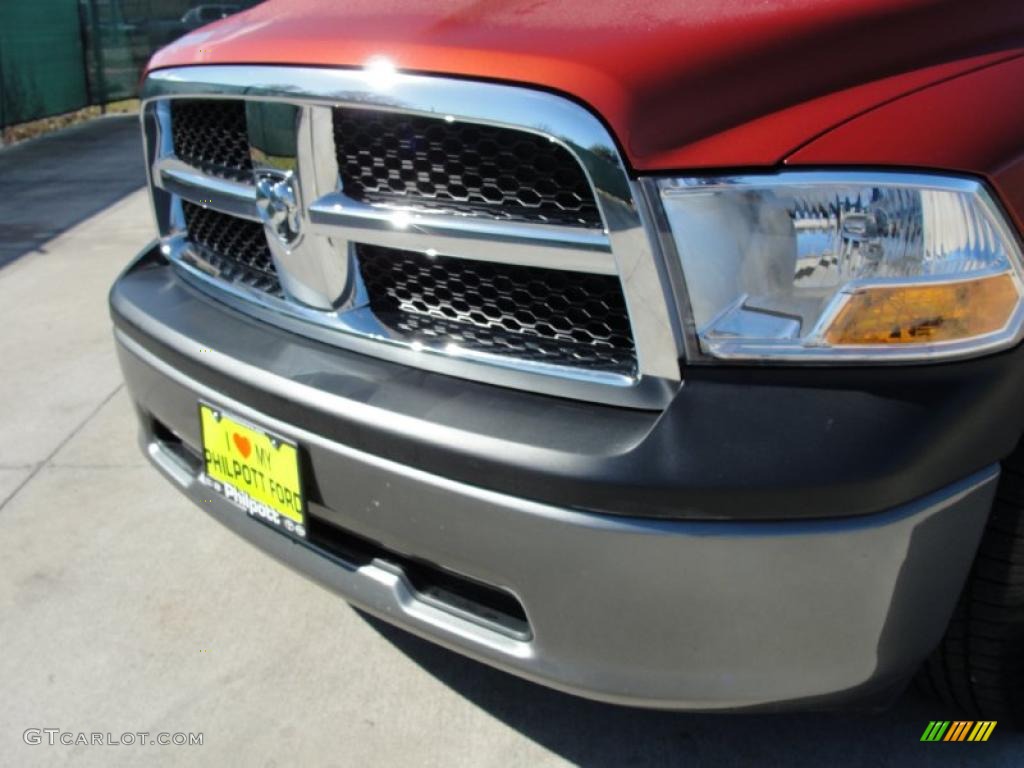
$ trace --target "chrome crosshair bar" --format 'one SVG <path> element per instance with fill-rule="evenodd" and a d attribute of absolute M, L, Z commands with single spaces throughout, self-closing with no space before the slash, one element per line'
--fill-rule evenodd
<path fill-rule="evenodd" d="M 243 311 L 325 342 L 425 369 L 526 390 L 633 407 L 661 408 L 680 383 L 681 344 L 670 269 L 665 269 L 638 191 L 607 131 L 596 117 L 578 104 L 552 94 L 511 86 L 397 74 L 383 82 L 363 70 L 261 67 L 201 66 L 151 72 L 144 87 L 143 119 L 152 194 L 164 252 L 192 284 Z M 619 277 L 637 352 L 634 375 L 465 349 L 450 343 L 413 342 L 384 327 L 370 310 L 357 265 L 356 244 L 495 263 Z M 586 172 L 604 228 L 526 221 L 359 201 L 347 196 L 340 179 L 333 130 L 332 109 L 341 106 L 502 127 L 543 136 L 567 149 Z M 243 99 L 252 165 L 251 179 L 224 178 L 176 157 L 171 128 L 171 99 Z M 262 224 L 284 296 L 275 296 L 223 277 L 188 240 L 182 202 Z"/>

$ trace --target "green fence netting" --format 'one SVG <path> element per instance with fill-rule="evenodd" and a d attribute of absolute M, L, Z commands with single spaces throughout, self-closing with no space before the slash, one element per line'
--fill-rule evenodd
<path fill-rule="evenodd" d="M 89 106 L 136 97 L 140 73 L 153 52 L 198 25 L 254 4 L 253 0 L 211 3 L 200 0 L 0 0 L 0 128 Z"/>
<path fill-rule="evenodd" d="M 86 105 L 89 100 L 83 52 L 78 0 L 6 0 L 0 3 L 0 127 L 76 109 Z"/>

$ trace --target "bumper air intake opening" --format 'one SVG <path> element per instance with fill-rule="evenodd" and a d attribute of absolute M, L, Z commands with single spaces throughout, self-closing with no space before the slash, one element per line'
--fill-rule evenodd
<path fill-rule="evenodd" d="M 154 441 L 159 445 L 162 450 L 171 455 L 183 466 L 194 474 L 198 474 L 202 469 L 202 457 L 192 448 L 185 443 L 181 438 L 155 417 L 149 415 L 150 432 Z"/>
<path fill-rule="evenodd" d="M 516 597 L 507 591 L 452 572 L 421 560 L 396 553 L 370 540 L 346 530 L 312 514 L 307 514 L 308 541 L 316 546 L 356 567 L 367 565 L 376 562 L 402 574 L 421 601 L 497 632 L 522 640 L 532 638 L 532 632 L 523 606 Z"/>

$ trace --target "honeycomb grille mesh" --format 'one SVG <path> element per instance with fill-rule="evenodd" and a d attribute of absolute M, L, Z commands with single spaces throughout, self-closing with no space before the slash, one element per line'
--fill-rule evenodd
<path fill-rule="evenodd" d="M 633 375 L 636 369 L 635 350 L 621 287 L 617 277 L 419 254 L 402 250 L 363 245 L 358 247 L 360 271 L 374 312 L 381 322 L 408 341 L 453 343 L 468 350 L 539 362 Z"/>
<path fill-rule="evenodd" d="M 344 108 L 334 108 L 334 136 L 339 169 L 345 194 L 357 200 L 489 215 L 506 219 L 600 228 L 601 220 L 590 185 L 579 163 L 564 147 L 534 133 L 469 123 L 450 123 L 437 118 Z"/>
<path fill-rule="evenodd" d="M 210 210 L 183 200 L 182 204 L 189 242 L 200 249 L 204 259 L 218 270 L 220 277 L 231 282 L 239 282 L 274 295 L 283 296 L 262 224 Z"/>
<path fill-rule="evenodd" d="M 247 131 L 244 102 L 236 100 L 185 100 L 177 99 L 171 101 L 171 131 L 175 155 L 182 161 L 213 175 L 238 180 L 245 180 L 251 178 L 252 168 Z"/>

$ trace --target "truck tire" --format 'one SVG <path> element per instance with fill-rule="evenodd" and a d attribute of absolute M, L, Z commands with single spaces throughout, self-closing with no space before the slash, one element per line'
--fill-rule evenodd
<path fill-rule="evenodd" d="M 947 705 L 958 708 L 975 719 L 998 721 L 1002 724 L 1024 727 L 1024 447 L 1023 443 L 1004 463 L 993 508 L 971 571 L 944 639 L 924 665 L 918 677 L 919 686 L 936 695 Z"/>

